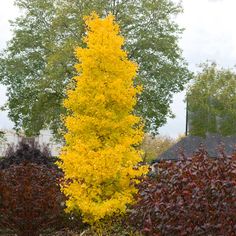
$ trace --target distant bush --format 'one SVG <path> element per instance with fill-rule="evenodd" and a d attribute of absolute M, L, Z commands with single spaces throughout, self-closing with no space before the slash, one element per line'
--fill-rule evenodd
<path fill-rule="evenodd" d="M 21 144 L 15 152 L 14 149 L 9 149 L 7 155 L 0 163 L 0 228 L 6 228 L 10 229 L 19 236 L 37 236 L 46 229 L 53 227 L 57 227 L 57 224 L 61 224 L 61 216 L 63 212 L 63 207 L 62 205 L 64 198 L 60 191 L 59 180 L 62 176 L 62 174 L 54 164 L 52 159 L 46 151 L 42 152 L 36 147 L 32 147 L 26 144 Z"/>
<path fill-rule="evenodd" d="M 132 210 L 131 219 L 132 224 L 146 235 L 154 236 L 157 235 L 166 235 L 170 236 L 179 235 L 235 235 L 236 228 L 236 154 L 228 158 L 222 151 L 222 157 L 217 159 L 210 158 L 206 152 L 202 149 L 191 158 L 180 160 L 176 162 L 164 161 L 160 162 L 157 166 L 157 174 L 154 178 L 146 177 L 139 186 L 139 193 L 137 199 L 137 203 Z"/>
<path fill-rule="evenodd" d="M 6 134 L 4 132 L 0 130 L 0 140 L 1 142 L 4 138 L 4 134 Z"/>
<path fill-rule="evenodd" d="M 173 139 L 169 137 L 163 136 L 154 136 L 147 134 L 144 137 L 141 147 L 141 148 L 144 152 L 144 153 L 143 157 L 144 161 L 149 162 L 158 158 L 159 156 L 177 142 Z"/>

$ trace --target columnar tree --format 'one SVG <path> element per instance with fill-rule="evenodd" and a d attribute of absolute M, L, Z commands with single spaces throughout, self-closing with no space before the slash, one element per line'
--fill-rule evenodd
<path fill-rule="evenodd" d="M 111 14 L 104 19 L 100 19 L 97 14 L 94 13 L 85 18 L 87 29 L 87 33 L 84 42 L 88 46 L 85 48 L 78 47 L 74 53 L 80 62 L 75 66 L 79 75 L 74 78 L 75 88 L 67 91 L 68 98 L 63 102 L 68 111 L 68 115 L 65 118 L 65 125 L 68 131 L 65 135 L 66 144 L 60 157 L 61 161 L 58 163 L 64 172 L 65 176 L 65 184 L 61 190 L 68 196 L 67 205 L 67 211 L 81 211 L 85 222 L 92 223 L 106 216 L 125 211 L 127 204 L 133 203 L 133 194 L 137 192 L 134 186 L 135 178 L 145 173 L 147 167 L 138 167 L 138 163 L 142 160 L 140 150 L 137 149 L 137 145 L 142 141 L 143 135 L 141 119 L 131 113 L 136 103 L 136 95 L 141 91 L 141 87 L 134 87 L 134 79 L 138 66 L 127 58 L 127 54 L 122 48 L 124 43 L 124 39 L 119 33 L 119 26 L 114 22 L 114 18 Z"/>

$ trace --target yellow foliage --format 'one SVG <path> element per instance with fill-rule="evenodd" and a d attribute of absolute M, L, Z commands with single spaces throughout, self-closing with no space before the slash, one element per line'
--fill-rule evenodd
<path fill-rule="evenodd" d="M 67 91 L 68 96 L 63 105 L 68 109 L 68 115 L 64 120 L 68 132 L 65 136 L 66 143 L 60 156 L 60 161 L 58 164 L 64 172 L 67 185 L 62 187 L 62 190 L 68 198 L 67 203 L 67 211 L 74 211 L 78 210 L 82 213 L 85 222 L 92 224 L 106 216 L 110 216 L 117 213 L 121 213 L 126 211 L 127 204 L 133 203 L 133 196 L 137 191 L 134 186 L 134 178 L 138 177 L 146 173 L 147 169 L 145 166 L 138 168 L 138 163 L 142 160 L 141 155 L 141 151 L 136 148 L 142 141 L 143 137 L 143 126 L 140 118 L 131 114 L 136 103 L 136 95 L 141 92 L 141 87 L 134 87 L 133 83 L 136 75 L 137 65 L 133 62 L 128 60 L 127 54 L 122 48 L 124 43 L 124 39 L 119 33 L 119 26 L 114 22 L 114 18 L 111 14 L 104 19 L 100 18 L 94 13 L 85 18 L 87 29 L 87 33 L 84 40 L 87 46 L 86 48 L 77 48 L 75 52 L 77 58 L 79 62 L 75 67 L 78 73 L 74 79 L 76 84 L 75 88 Z"/>

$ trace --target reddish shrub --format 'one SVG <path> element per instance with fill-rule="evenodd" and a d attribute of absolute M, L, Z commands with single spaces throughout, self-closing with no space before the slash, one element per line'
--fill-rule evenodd
<path fill-rule="evenodd" d="M 146 177 L 139 186 L 139 193 L 137 199 L 137 203 L 132 210 L 131 217 L 132 224 L 140 230 L 146 235 L 154 236 L 161 235 L 215 235 L 231 236 L 236 235 L 236 156 L 235 154 L 230 157 L 223 155 L 220 159 L 209 158 L 207 153 L 201 150 L 196 155 L 189 159 L 180 160 L 176 162 L 164 161 L 158 164 L 157 173 L 155 177 Z"/>
<path fill-rule="evenodd" d="M 21 142 L 18 146 L 14 147 L 15 146 L 10 146 L 7 151 L 5 157 L 0 163 L 0 169 L 5 169 L 11 166 L 12 165 L 17 165 L 23 163 L 34 163 L 38 165 L 43 165 L 51 169 L 55 169 L 58 170 L 57 166 L 53 163 L 57 160 L 55 158 L 51 156 L 50 152 L 45 146 L 41 152 L 40 147 L 36 143 L 28 144 Z"/>
<path fill-rule="evenodd" d="M 64 198 L 60 191 L 60 188 L 58 183 L 59 179 L 62 175 L 53 163 L 51 159 L 42 154 L 39 149 L 35 149 L 28 145 L 22 144 L 16 152 L 11 152 L 8 157 L 3 160 L 0 165 L 0 228 L 7 228 L 21 236 L 37 236 L 46 229 L 57 226 L 60 222 L 63 211 L 62 203 Z"/>

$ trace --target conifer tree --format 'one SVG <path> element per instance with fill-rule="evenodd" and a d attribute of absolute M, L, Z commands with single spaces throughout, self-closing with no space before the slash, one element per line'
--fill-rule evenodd
<path fill-rule="evenodd" d="M 133 62 L 128 60 L 127 54 L 122 48 L 124 44 L 124 39 L 120 34 L 119 28 L 118 24 L 114 22 L 114 18 L 111 14 L 102 20 L 96 13 L 92 13 L 91 15 L 85 18 L 87 29 L 87 33 L 84 38 L 85 48 L 80 47 L 76 49 L 75 53 L 79 63 L 75 66 L 79 76 L 74 77 L 75 84 L 75 88 L 67 91 L 67 99 L 63 102 L 69 114 L 65 117 L 65 125 L 67 129 L 65 136 L 66 143 L 61 154 L 59 165 L 65 173 L 65 181 L 67 184 L 61 189 L 68 196 L 67 205 L 67 211 L 79 211 L 83 214 L 84 221 L 92 224 L 106 216 L 110 216 L 117 213 L 125 212 L 127 205 L 133 203 L 133 194 L 137 193 L 134 184 L 137 180 L 134 179 L 146 173 L 146 167 L 138 167 L 138 164 L 141 160 L 141 151 L 137 149 L 143 137 L 143 126 L 140 118 L 132 114 L 136 101 L 136 95 L 141 92 L 141 87 L 134 87 L 134 79 L 136 75 L 137 65 Z"/>

